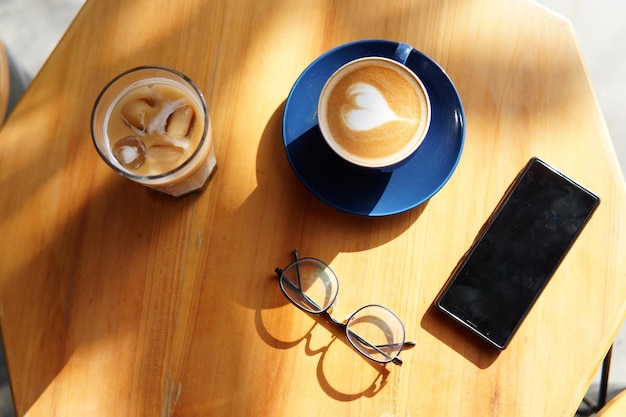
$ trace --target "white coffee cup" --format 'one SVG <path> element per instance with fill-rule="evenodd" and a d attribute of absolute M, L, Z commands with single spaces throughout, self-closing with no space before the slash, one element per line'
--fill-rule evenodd
<path fill-rule="evenodd" d="M 420 79 L 407 67 L 398 61 L 382 57 L 365 57 L 348 62 L 332 74 L 323 87 L 318 104 L 318 123 L 325 141 L 334 152 L 347 161 L 356 165 L 369 168 L 383 168 L 396 166 L 404 161 L 416 151 L 427 134 L 431 118 L 431 106 L 427 91 Z"/>

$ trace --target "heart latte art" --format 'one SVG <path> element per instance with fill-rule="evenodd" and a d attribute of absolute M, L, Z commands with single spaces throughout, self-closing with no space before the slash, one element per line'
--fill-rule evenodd
<path fill-rule="evenodd" d="M 417 121 L 400 117 L 389 106 L 383 93 L 374 86 L 363 82 L 356 82 L 350 86 L 346 92 L 347 98 L 347 103 L 342 106 L 341 111 L 342 121 L 347 128 L 356 131 L 364 131 L 371 130 L 383 125 L 384 123 L 394 121 L 405 121 L 411 123 L 417 123 Z"/>
<path fill-rule="evenodd" d="M 379 167 L 391 165 L 404 159 L 414 151 L 421 142 L 427 130 L 430 119 L 430 109 L 425 89 L 415 75 L 399 63 L 383 58 L 367 58 L 351 62 L 338 70 L 329 80 L 322 91 L 318 111 L 319 124 L 325 139 L 332 149 L 345 159 L 362 166 Z"/>

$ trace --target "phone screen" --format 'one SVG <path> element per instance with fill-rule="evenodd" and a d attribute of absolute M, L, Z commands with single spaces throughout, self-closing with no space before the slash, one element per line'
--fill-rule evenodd
<path fill-rule="evenodd" d="M 437 307 L 499 349 L 504 349 L 599 203 L 599 198 L 537 158 L 533 158 L 520 173 L 508 190 L 466 254 L 459 263 L 447 285 L 437 300 Z"/>

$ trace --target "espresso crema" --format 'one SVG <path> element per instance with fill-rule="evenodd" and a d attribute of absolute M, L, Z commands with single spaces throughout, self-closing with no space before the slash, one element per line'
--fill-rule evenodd
<path fill-rule="evenodd" d="M 421 82 L 410 70 L 399 63 L 385 58 L 365 58 L 348 63 L 333 74 L 322 91 L 318 108 L 318 117 L 321 130 L 330 147 L 344 159 L 362 166 L 379 167 L 395 164 L 410 155 L 419 145 L 427 132 L 430 121 L 430 108 L 427 93 Z"/>

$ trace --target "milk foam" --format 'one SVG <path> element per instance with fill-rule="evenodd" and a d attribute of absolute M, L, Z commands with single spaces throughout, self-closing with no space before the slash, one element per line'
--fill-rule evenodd
<path fill-rule="evenodd" d="M 160 112 L 155 116 L 153 118 L 148 126 L 148 133 L 151 134 L 155 133 L 164 134 L 165 132 L 165 127 L 168 117 L 175 111 L 187 103 L 184 99 L 179 99 L 174 101 L 165 101 L 162 105 Z"/>
<path fill-rule="evenodd" d="M 178 109 L 187 104 L 186 100 L 181 98 L 175 101 L 166 101 L 163 105 L 160 111 L 151 121 L 148 126 L 147 133 L 150 134 L 158 133 L 163 141 L 169 142 L 173 145 L 182 148 L 187 149 L 191 144 L 189 140 L 184 140 L 169 137 L 166 133 L 166 125 L 168 117 Z"/>
<path fill-rule="evenodd" d="M 398 115 L 391 109 L 382 92 L 375 87 L 365 82 L 356 82 L 347 89 L 348 103 L 344 104 L 341 109 L 341 118 L 346 127 L 355 131 L 365 131 L 373 129 L 391 121 L 411 120 L 403 118 Z"/>
<path fill-rule="evenodd" d="M 135 147 L 129 146 L 125 146 L 121 148 L 120 154 L 122 161 L 123 164 L 127 165 L 139 158 L 139 152 L 137 148 Z"/>

